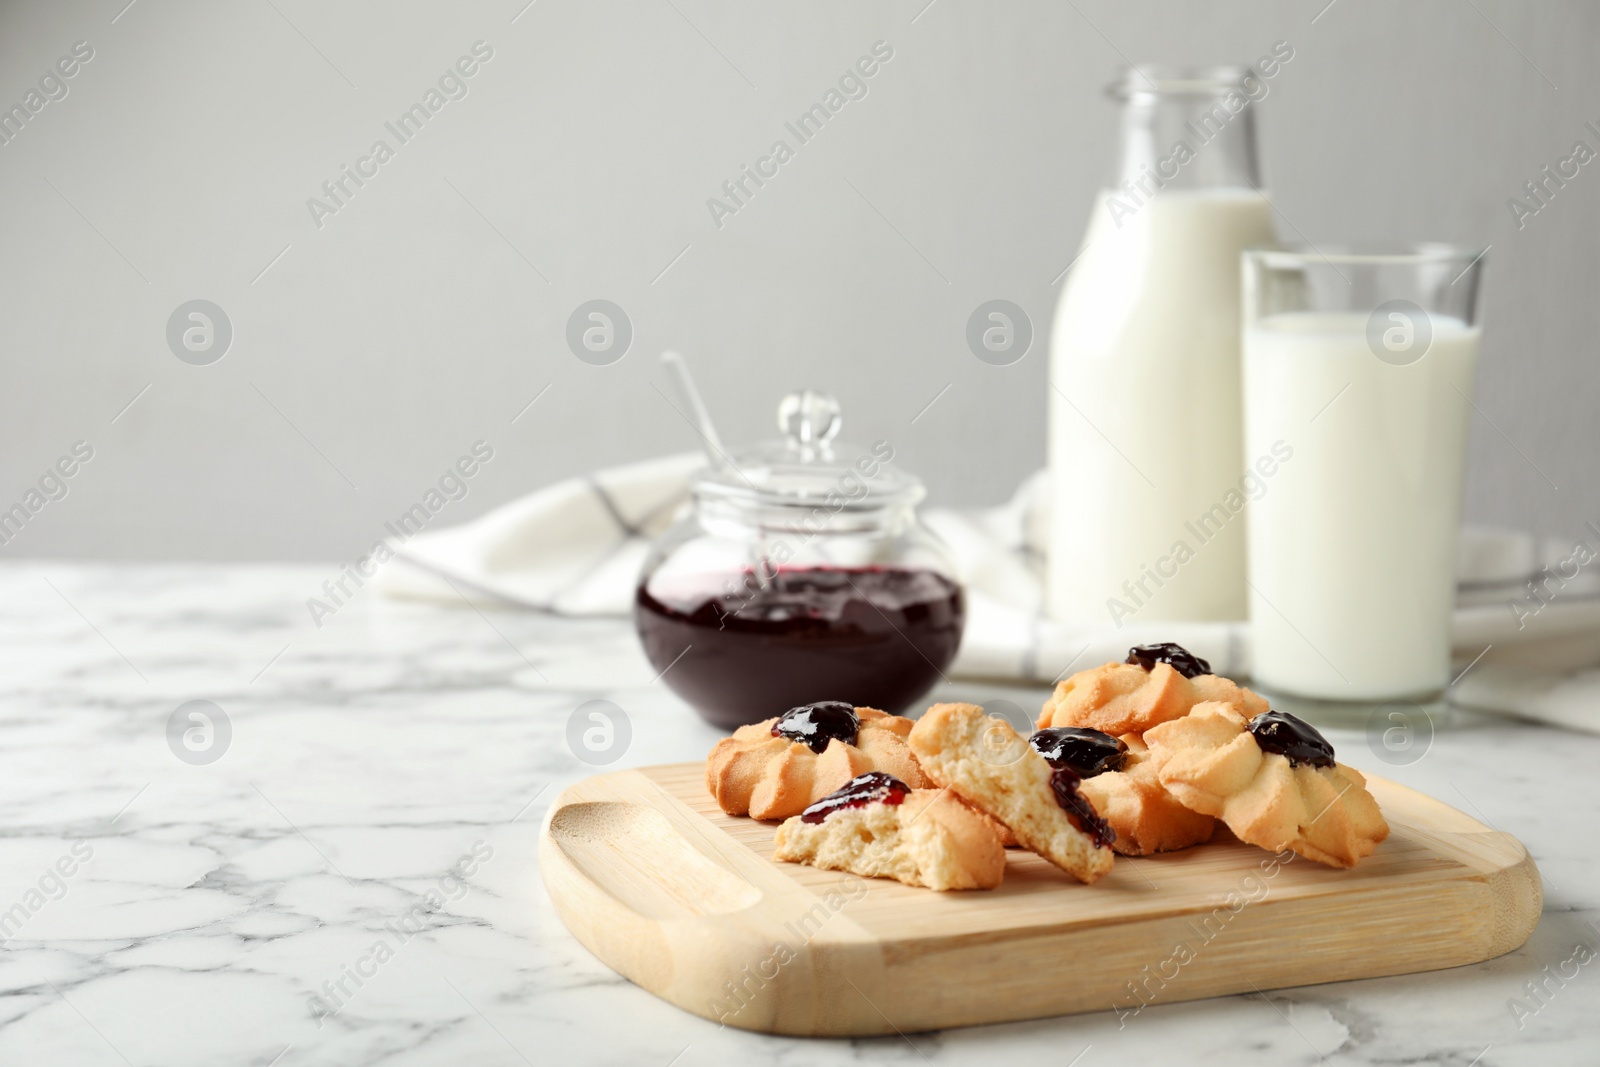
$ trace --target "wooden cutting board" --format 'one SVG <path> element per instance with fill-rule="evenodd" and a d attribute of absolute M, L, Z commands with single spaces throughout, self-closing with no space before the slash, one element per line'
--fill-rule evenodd
<path fill-rule="evenodd" d="M 1378 778 L 1367 779 L 1393 830 L 1388 840 L 1354 870 L 1340 871 L 1240 844 L 1222 827 L 1211 844 L 1152 858 L 1118 858 L 1113 872 L 1093 886 L 1081 885 L 1030 852 L 1010 850 L 1004 884 L 996 890 L 941 893 L 771 860 L 775 824 L 724 816 L 705 790 L 702 763 L 625 770 L 588 779 L 562 792 L 546 815 L 539 862 L 551 900 L 570 931 L 601 960 L 645 989 L 690 1012 L 740 1028 L 783 1034 L 851 1036 L 920 1031 L 1080 1012 L 1136 1013 L 1147 1004 L 1452 967 L 1490 959 L 1524 944 L 1539 919 L 1543 893 L 1537 870 L 1522 843 L 1420 793 Z"/>

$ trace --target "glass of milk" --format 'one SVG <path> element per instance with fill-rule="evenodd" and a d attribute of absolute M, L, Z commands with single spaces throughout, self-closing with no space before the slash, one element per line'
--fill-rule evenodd
<path fill-rule="evenodd" d="M 1243 254 L 1243 366 L 1246 454 L 1260 481 L 1248 510 L 1248 561 L 1254 680 L 1269 693 L 1325 701 L 1422 701 L 1437 697 L 1449 682 L 1450 630 L 1465 454 L 1479 336 L 1477 309 L 1483 258 L 1480 250 L 1436 245 L 1390 249 L 1258 250 Z"/>

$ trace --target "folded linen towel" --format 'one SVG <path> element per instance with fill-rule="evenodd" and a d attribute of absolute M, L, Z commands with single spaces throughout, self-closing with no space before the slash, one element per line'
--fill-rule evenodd
<path fill-rule="evenodd" d="M 603 470 L 538 490 L 460 527 L 418 533 L 394 547 L 397 559 L 379 572 L 378 585 L 388 595 L 454 601 L 462 598 L 569 616 L 628 615 L 648 546 L 688 506 L 690 477 L 704 462 L 699 453 L 685 453 Z M 950 672 L 953 676 L 1049 683 L 1075 670 L 1124 657 L 1130 644 L 1175 640 L 1210 660 L 1220 673 L 1249 674 L 1248 622 L 1066 625 L 1042 615 L 1041 561 L 1048 534 L 1044 471 L 1025 482 L 1006 505 L 978 510 L 927 509 L 923 518 L 948 544 L 968 591 L 969 619 L 961 651 Z M 1600 586 L 1585 573 L 1542 598 L 1532 598 L 1524 587 L 1544 553 L 1529 535 L 1511 531 L 1467 528 L 1462 535 L 1452 644 L 1463 666 L 1491 649 L 1484 666 L 1538 670 L 1546 679 L 1600 663 Z M 1474 690 L 1476 706 L 1504 705 L 1513 714 L 1530 714 L 1516 705 L 1514 687 Z M 1557 703 L 1541 696 L 1539 707 Z"/>

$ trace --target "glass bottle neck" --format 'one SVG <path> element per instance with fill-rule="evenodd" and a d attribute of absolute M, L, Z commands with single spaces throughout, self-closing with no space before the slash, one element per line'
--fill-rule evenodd
<path fill-rule="evenodd" d="M 1176 92 L 1130 89 L 1123 102 L 1121 148 L 1112 187 L 1147 198 L 1159 191 L 1218 189 L 1260 189 L 1261 179 L 1257 156 L 1254 99 L 1241 88 L 1220 86 L 1212 91 L 1187 90 Z"/>

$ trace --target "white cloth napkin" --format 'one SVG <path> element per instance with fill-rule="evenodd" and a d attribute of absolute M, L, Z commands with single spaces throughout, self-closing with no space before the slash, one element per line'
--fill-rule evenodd
<path fill-rule="evenodd" d="M 548 486 L 459 527 L 423 532 L 391 545 L 397 558 L 378 572 L 377 584 L 387 595 L 448 601 L 501 602 L 525 609 L 571 616 L 627 616 L 648 546 L 688 505 L 690 475 L 704 463 L 696 452 L 611 468 Z M 1129 645 L 1156 641 L 1176 641 L 1210 660 L 1219 674 L 1249 674 L 1249 623 L 1130 623 L 1125 626 L 1071 626 L 1042 615 L 1041 551 L 1048 538 L 1044 472 L 1037 473 L 1003 506 L 979 510 L 928 509 L 923 518 L 950 546 L 968 593 L 968 622 L 960 654 L 949 672 L 954 676 L 1050 683 L 1072 671 L 1125 657 Z M 1600 665 L 1600 582 L 1582 572 L 1538 606 L 1524 587 L 1540 561 L 1570 557 L 1572 544 L 1538 547 L 1530 536 L 1512 531 L 1467 528 L 1462 535 L 1452 645 L 1464 668 L 1458 702 L 1600 732 L 1600 672 L 1584 675 L 1582 669 Z M 1587 676 L 1593 701 L 1573 695 Z M 1518 681 L 1537 677 L 1537 687 Z M 1600 552 L 1600 531 L 1591 543 Z"/>

